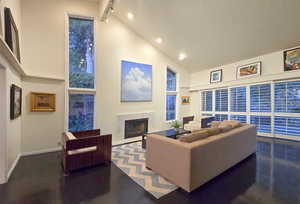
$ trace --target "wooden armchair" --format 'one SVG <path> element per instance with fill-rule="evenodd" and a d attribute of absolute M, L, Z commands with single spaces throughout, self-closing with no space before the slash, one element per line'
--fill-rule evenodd
<path fill-rule="evenodd" d="M 97 130 L 93 130 L 74 132 L 69 132 L 63 133 L 62 140 L 63 145 L 62 158 L 62 163 L 65 173 L 69 173 L 71 171 L 86 167 L 97 165 L 102 163 L 111 162 L 112 138 L 112 134 L 106 135 L 100 135 L 100 129 L 95 129 Z"/>

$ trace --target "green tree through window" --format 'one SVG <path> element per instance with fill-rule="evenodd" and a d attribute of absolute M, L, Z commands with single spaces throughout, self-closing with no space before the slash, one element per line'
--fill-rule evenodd
<path fill-rule="evenodd" d="M 69 84 L 70 88 L 94 88 L 94 35 L 93 22 L 92 20 L 75 18 L 69 18 L 69 78 Z"/>

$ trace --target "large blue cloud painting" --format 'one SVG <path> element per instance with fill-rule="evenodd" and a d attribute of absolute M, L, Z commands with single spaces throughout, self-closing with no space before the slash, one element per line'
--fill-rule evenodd
<path fill-rule="evenodd" d="M 122 70 L 121 79 L 122 77 L 121 88 L 121 101 L 124 102 L 147 101 L 152 101 L 152 66 L 150 65 L 126 61 L 122 61 L 121 64 Z"/>

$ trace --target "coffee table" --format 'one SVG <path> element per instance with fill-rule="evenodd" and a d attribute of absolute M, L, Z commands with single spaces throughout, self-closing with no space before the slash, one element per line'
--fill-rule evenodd
<path fill-rule="evenodd" d="M 179 138 L 177 137 L 184 134 L 192 133 L 191 132 L 191 131 L 186 130 L 182 128 L 177 128 L 179 129 L 171 129 L 160 131 L 148 133 L 143 135 L 142 138 L 142 148 L 145 149 L 146 149 L 146 139 L 147 135 L 152 134 L 160 135 L 161 136 L 170 138 L 175 139 Z"/>

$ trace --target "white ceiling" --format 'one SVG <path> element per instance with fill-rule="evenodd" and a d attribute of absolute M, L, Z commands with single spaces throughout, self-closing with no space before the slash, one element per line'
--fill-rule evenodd
<path fill-rule="evenodd" d="M 188 58 L 180 63 L 192 72 L 199 71 L 203 69 L 211 68 L 283 49 L 300 45 L 300 19 L 299 14 L 300 4 L 300 0 L 119 0 L 115 6 L 115 15 L 135 31 L 159 48 L 165 53 L 177 61 L 179 52 L 185 52 Z M 135 16 L 134 21 L 129 21 L 126 16 L 128 12 L 132 12 Z M 161 37 L 164 42 L 160 45 L 155 43 L 156 37 Z"/>

